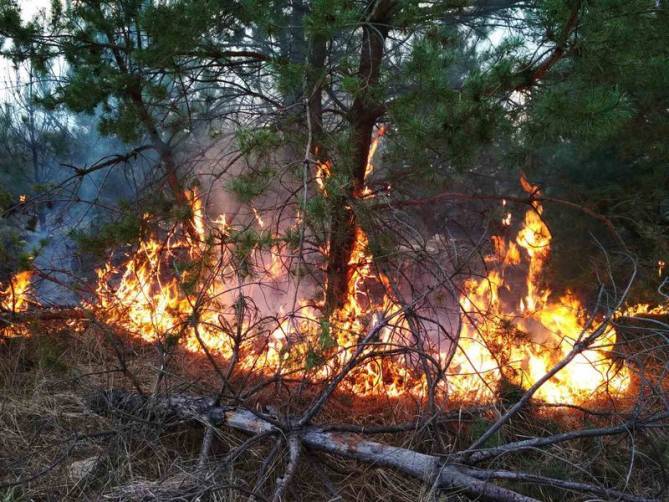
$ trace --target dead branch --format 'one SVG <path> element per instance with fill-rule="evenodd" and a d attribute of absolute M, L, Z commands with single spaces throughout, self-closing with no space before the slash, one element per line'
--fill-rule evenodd
<path fill-rule="evenodd" d="M 3 321 L 17 323 L 35 321 L 51 321 L 74 320 L 79 320 L 87 318 L 86 312 L 82 308 L 62 307 L 55 307 L 53 308 L 38 308 L 20 312 L 15 312 L 5 311 L 0 309 L 0 318 Z"/>
<path fill-rule="evenodd" d="M 488 470 L 462 467 L 462 470 L 473 477 L 482 480 L 487 481 L 495 479 L 516 481 L 521 482 L 526 482 L 583 493 L 591 493 L 612 500 L 623 500 L 633 502 L 646 502 L 648 499 L 641 497 L 637 497 L 603 487 L 599 487 L 591 484 L 567 481 L 529 473 L 501 470 Z"/>
<path fill-rule="evenodd" d="M 301 453 L 301 442 L 299 437 L 300 436 L 294 433 L 289 436 L 288 441 L 289 459 L 285 474 L 277 480 L 276 487 L 272 502 L 280 502 L 289 484 L 296 472 Z"/>
<path fill-rule="evenodd" d="M 391 468 L 441 489 L 453 489 L 461 491 L 472 497 L 501 501 L 533 501 L 534 499 L 492 483 L 490 479 L 512 479 L 569 490 L 573 490 L 636 502 L 651 500 L 595 485 L 571 482 L 523 473 L 491 471 L 469 467 L 463 464 L 489 458 L 487 451 L 471 452 L 470 460 L 462 454 L 444 458 L 364 439 L 359 434 L 326 432 L 323 427 L 305 426 L 286 431 L 250 410 L 238 407 L 215 406 L 213 399 L 179 395 L 158 398 L 147 401 L 144 397 L 119 390 L 98 393 L 91 401 L 91 406 L 99 412 L 121 408 L 127 413 L 146 411 L 181 421 L 196 420 L 199 424 L 205 416 L 213 426 L 225 426 L 256 435 L 288 435 L 289 461 L 285 474 L 277 483 L 274 500 L 280 500 L 290 479 L 294 474 L 299 456 L 299 444 L 312 449 L 374 465 Z M 515 443 L 514 448 L 518 451 L 529 448 L 530 444 Z M 602 430 L 600 435 L 613 434 L 614 430 Z"/>
<path fill-rule="evenodd" d="M 463 459 L 466 457 L 466 463 L 471 464 L 478 463 L 508 453 L 517 453 L 531 449 L 535 449 L 564 442 L 587 438 L 599 437 L 622 434 L 626 433 L 632 430 L 638 430 L 653 426 L 665 420 L 669 419 L 669 413 L 664 413 L 644 419 L 633 419 L 612 427 L 593 428 L 574 431 L 557 434 L 547 437 L 535 438 L 509 443 L 499 446 L 468 452 L 462 455 Z"/>

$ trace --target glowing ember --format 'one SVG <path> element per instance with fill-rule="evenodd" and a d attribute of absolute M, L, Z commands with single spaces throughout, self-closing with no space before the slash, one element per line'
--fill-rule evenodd
<path fill-rule="evenodd" d="M 512 215 L 510 212 L 507 212 L 505 216 L 502 220 L 502 225 L 507 227 L 511 225 Z"/>

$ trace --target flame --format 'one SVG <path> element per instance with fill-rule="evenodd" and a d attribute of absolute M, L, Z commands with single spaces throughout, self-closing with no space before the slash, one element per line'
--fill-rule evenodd
<path fill-rule="evenodd" d="M 326 193 L 325 180 L 330 176 L 332 169 L 332 165 L 331 161 L 327 160 L 328 161 L 318 161 L 316 167 L 316 176 L 315 180 L 321 192 Z"/>
<path fill-rule="evenodd" d="M 260 215 L 260 214 L 256 208 L 252 208 L 252 211 L 257 222 L 260 227 L 264 229 L 265 225 L 264 221 Z"/>
<path fill-rule="evenodd" d="M 356 226 L 353 250 L 348 265 L 352 272 L 348 280 L 346 299 L 343 306 L 326 321 L 334 333 L 334 341 L 339 351 L 329 372 L 346 364 L 356 351 L 359 340 L 376 327 L 379 321 L 378 314 L 384 312 L 388 317 L 402 309 L 386 295 L 380 302 L 374 303 L 363 287 L 367 281 L 387 282 L 387 278 L 381 274 L 375 275 L 371 269 L 372 258 L 368 250 L 368 236 L 360 226 Z M 367 362 L 356 367 L 344 383 L 344 387 L 357 395 L 377 395 L 381 394 L 393 397 L 409 394 L 419 395 L 425 393 L 427 386 L 425 376 L 419 376 L 399 359 L 386 359 L 370 357 Z M 392 328 L 386 326 L 381 330 L 375 342 L 380 347 L 386 344 L 402 345 L 395 335 L 396 331 L 407 330 L 406 322 L 400 321 Z M 372 139 L 365 168 L 365 180 L 374 172 L 373 159 L 386 129 L 382 124 L 375 132 Z M 332 163 L 328 161 L 319 164 L 316 178 L 319 188 L 325 193 L 325 180 L 332 170 Z M 358 196 L 362 198 L 373 196 L 371 189 L 365 185 Z M 373 347 L 364 352 L 371 355 Z"/>
<path fill-rule="evenodd" d="M 2 311 L 14 313 L 27 311 L 30 303 L 30 298 L 31 281 L 33 273 L 30 271 L 23 271 L 14 275 L 7 286 L 4 290 L 0 288 L 0 310 Z M 30 333 L 27 326 L 3 320 L 2 324 L 0 324 L 0 335 L 8 337 L 13 337 L 28 336 Z"/>
<path fill-rule="evenodd" d="M 217 218 L 213 220 L 213 224 L 222 232 L 227 232 L 229 225 L 227 221 L 227 215 L 225 214 L 220 214 Z"/>
<path fill-rule="evenodd" d="M 646 303 L 637 304 L 628 306 L 619 313 L 619 317 L 631 317 L 649 315 L 669 315 L 669 302 L 653 306 Z"/>
<path fill-rule="evenodd" d="M 374 167 L 373 160 L 379 145 L 381 138 L 385 135 L 386 131 L 385 125 L 381 125 L 375 132 L 370 145 L 367 162 L 366 164 L 364 177 L 366 181 L 374 172 Z M 369 186 L 365 186 L 362 191 L 361 195 L 363 198 L 372 196 L 374 194 Z"/>
<path fill-rule="evenodd" d="M 192 213 L 191 219 L 195 230 L 201 242 L 204 239 L 206 231 L 205 230 L 205 220 L 202 200 L 197 190 L 195 189 L 186 191 L 185 195 L 190 205 Z"/>
<path fill-rule="evenodd" d="M 658 270 L 658 277 L 662 277 L 664 269 L 666 266 L 666 262 L 663 260 L 658 260 L 657 264 Z"/>
<path fill-rule="evenodd" d="M 219 315 L 226 308 L 197 308 L 198 300 L 203 293 L 207 304 L 225 287 L 222 283 L 213 284 L 203 292 L 191 292 L 183 286 L 199 278 L 186 267 L 180 270 L 177 264 L 186 258 L 203 260 L 207 255 L 200 248 L 206 240 L 195 243 L 171 233 L 161 240 L 154 237 L 141 242 L 137 250 L 128 256 L 120 266 L 114 266 L 111 260 L 98 271 L 97 300 L 91 305 L 108 324 L 152 343 L 159 342 L 165 345 L 178 341 L 191 351 L 201 352 L 201 340 L 210 351 L 225 359 L 233 356 L 233 344 L 231 338 L 225 335 Z M 297 313 L 284 314 L 286 307 L 280 306 L 275 325 L 265 338 L 250 337 L 242 342 L 239 351 L 239 367 L 267 376 L 285 374 L 296 375 L 316 381 L 323 381 L 342 368 L 354 354 L 360 337 L 374 327 L 373 311 L 389 307 L 383 304 L 371 305 L 363 291 L 363 282 L 371 277 L 366 233 L 357 228 L 355 248 L 349 264 L 355 269 L 351 277 L 346 305 L 330 319 L 323 320 L 317 306 L 300 299 Z M 342 387 L 359 395 L 381 394 L 397 397 L 412 390 L 423 392 L 425 385 L 424 378 L 413 377 L 409 368 L 371 356 L 366 363 L 354 369 Z M 272 263 L 267 278 L 276 278 L 285 273 L 277 245 L 271 251 Z M 379 342 L 389 342 L 391 338 L 389 329 L 379 335 Z M 223 231 L 229 226 L 223 217 L 216 221 Z M 196 205 L 191 213 L 195 219 L 201 209 Z M 249 330 L 248 323 L 242 320 L 242 333 Z M 190 197 L 192 204 L 198 197 Z M 194 222 L 195 228 L 202 228 Z"/>
<path fill-rule="evenodd" d="M 221 341 L 218 333 L 210 327 L 217 321 L 217 314 L 211 309 L 198 308 L 205 303 L 200 292 L 195 292 L 195 286 L 199 282 L 198 269 L 192 264 L 204 259 L 202 249 L 205 238 L 204 212 L 199 194 L 194 190 L 185 193 L 191 205 L 191 221 L 200 242 L 193 242 L 186 237 L 187 233 L 182 237 L 177 237 L 172 229 L 163 240 L 153 237 L 141 242 L 135 252 L 128 256 L 120 267 L 114 266 L 111 260 L 97 271 L 98 281 L 96 291 L 97 295 L 96 302 L 87 305 L 99 312 L 108 324 L 121 328 L 149 342 L 159 341 L 169 344 L 179 340 L 189 348 L 198 351 L 202 349 L 200 341 L 224 354 L 230 354 L 230 344 L 228 339 Z M 204 296 L 214 293 L 210 286 Z M 220 229 L 225 230 L 225 219 L 222 220 Z"/>
<path fill-rule="evenodd" d="M 179 265 L 183 261 L 207 260 L 204 212 L 196 191 L 189 195 L 194 226 L 203 238 L 194 243 L 172 231 L 146 240 L 119 266 L 113 266 L 111 261 L 99 270 L 96 307 L 108 323 L 151 342 L 177 340 L 190 350 L 200 352 L 202 344 L 222 358 L 236 358 L 240 368 L 268 376 L 288 375 L 314 382 L 327 381 L 360 351 L 363 358 L 342 383 L 342 388 L 358 396 L 424 396 L 428 388 L 426 377 L 406 355 L 382 356 L 378 353 L 407 345 L 401 333 L 412 333 L 399 304 L 388 294 L 377 300 L 368 293 L 368 286 L 375 281 L 389 291 L 388 278 L 372 270 L 367 235 L 361 227 L 356 227 L 353 250 L 349 263 L 351 270 L 344 306 L 324 320 L 318 302 L 302 298 L 278 306 L 276 316 L 256 326 L 242 316 L 229 314 L 244 297 L 221 294 L 226 288 L 223 272 L 217 273 L 213 281 L 204 282 L 199 268 Z M 459 304 L 464 317 L 459 343 L 446 351 L 429 347 L 433 356 L 449 362 L 447 382 L 436 389 L 460 400 L 491 400 L 497 397 L 504 381 L 526 390 L 572 350 L 575 344 L 590 332 L 581 302 L 570 292 L 555 300 L 541 279 L 550 254 L 551 233 L 542 219 L 543 207 L 535 197 L 541 191 L 522 177 L 521 184 L 533 197 L 515 239 L 508 240 L 496 235 L 492 240 L 494 253 L 485 259 L 489 269 L 484 278 L 467 280 Z M 603 333 L 595 346 L 583 352 L 538 391 L 536 396 L 549 402 L 581 402 L 604 390 L 615 397 L 626 392 L 630 379 L 627 368 L 615 368 L 606 349 L 615 343 L 615 332 L 611 328 Z M 263 278 L 275 281 L 290 277 L 280 258 L 281 246 L 275 243 L 270 251 L 272 262 Z M 317 164 L 316 183 L 324 193 L 333 164 L 329 161 Z M 521 291 L 514 291 L 506 277 L 514 270 L 527 270 Z M 378 326 L 383 316 L 393 318 L 393 325 L 384 325 L 372 341 L 362 348 L 358 343 Z M 365 172 L 373 172 L 372 159 L 382 132 L 376 134 Z M 234 344 L 227 327 L 232 325 L 245 335 Z M 213 222 L 225 233 L 230 226 L 224 215 Z M 253 209 L 253 216 L 260 225 L 264 225 L 259 213 Z M 370 196 L 366 186 L 360 196 Z"/>
<path fill-rule="evenodd" d="M 491 400 L 499 393 L 503 381 L 524 389 L 529 388 L 570 353 L 576 343 L 590 333 L 583 307 L 577 298 L 569 292 L 556 300 L 551 299 L 551 291 L 542 284 L 543 269 L 550 255 L 551 234 L 541 217 L 544 210 L 539 201 L 533 199 L 514 242 L 506 242 L 500 237 L 493 237 L 494 254 L 485 261 L 493 264 L 486 276 L 479 280 L 471 279 L 465 283 L 460 305 L 464 318 L 459 344 L 449 367 L 449 393 L 462 399 Z M 593 347 L 580 353 L 564 368 L 538 390 L 535 396 L 548 402 L 559 403 L 581 402 L 604 390 L 614 396 L 621 396 L 631 383 L 627 368 L 616 368 L 606 350 L 615 344 L 616 336 L 613 328 L 604 331 Z M 523 263 L 527 264 L 524 295 L 518 306 L 514 306 L 512 286 L 504 277 Z M 524 190 L 534 196 L 540 194 L 539 188 L 522 177 L 521 184 Z"/>
<path fill-rule="evenodd" d="M 371 143 L 368 155 L 368 159 L 366 164 L 365 173 L 365 179 L 367 179 L 373 174 L 374 168 L 373 159 L 380 143 L 381 138 L 385 135 L 386 131 L 386 125 L 381 125 L 375 133 Z"/>
<path fill-rule="evenodd" d="M 14 275 L 11 279 L 9 284 L 4 290 L 0 290 L 0 308 L 5 311 L 16 312 L 26 311 L 28 308 L 29 292 L 31 285 L 31 281 L 33 273 L 30 271 L 23 271 Z"/>

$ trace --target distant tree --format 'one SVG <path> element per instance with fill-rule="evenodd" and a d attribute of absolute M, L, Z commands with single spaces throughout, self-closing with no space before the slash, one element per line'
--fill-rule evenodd
<path fill-rule="evenodd" d="M 46 22 L 21 23 L 14 2 L 3 2 L 2 32 L 15 42 L 6 54 L 17 62 L 28 58 L 37 72 L 46 68 L 48 62 L 56 58 L 64 59 L 66 69 L 56 85 L 41 97 L 41 103 L 52 110 L 62 105 L 76 113 L 99 113 L 99 129 L 103 134 L 116 136 L 129 143 L 148 143 L 160 160 L 162 178 L 179 205 L 187 206 L 188 202 L 184 193 L 184 180 L 174 148 L 184 141 L 203 118 L 211 116 L 212 90 L 199 84 L 199 79 L 208 78 L 235 64 L 234 58 L 255 58 L 252 53 L 223 50 L 228 39 L 239 36 L 244 10 L 234 2 L 151 2 L 134 0 L 127 2 L 101 1 L 84 1 L 71 4 L 64 10 L 59 2 L 54 2 L 50 19 Z"/>

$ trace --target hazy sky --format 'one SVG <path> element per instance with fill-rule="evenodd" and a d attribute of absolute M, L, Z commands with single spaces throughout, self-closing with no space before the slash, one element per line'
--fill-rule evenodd
<path fill-rule="evenodd" d="M 37 11 L 42 8 L 51 5 L 51 0 L 19 0 L 19 4 L 21 7 L 21 11 L 25 19 L 29 19 L 34 16 Z"/>
<path fill-rule="evenodd" d="M 8 99 L 8 94 L 12 89 L 16 75 L 11 62 L 1 57 L 0 58 L 0 103 Z M 51 4 L 51 0 L 19 0 L 19 4 L 21 8 L 22 15 L 25 20 L 29 20 L 42 8 L 46 8 Z"/>
<path fill-rule="evenodd" d="M 19 5 L 21 6 L 22 12 L 25 19 L 29 19 L 41 8 L 50 6 L 51 0 L 19 0 Z"/>

